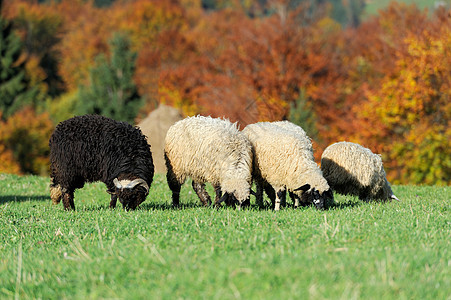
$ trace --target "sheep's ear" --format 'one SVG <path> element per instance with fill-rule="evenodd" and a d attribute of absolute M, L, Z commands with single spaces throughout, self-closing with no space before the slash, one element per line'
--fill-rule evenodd
<path fill-rule="evenodd" d="M 301 190 L 305 192 L 306 191 L 310 189 L 310 184 L 306 184 L 302 186 L 295 189 L 294 190 L 294 191 L 298 191 Z"/>

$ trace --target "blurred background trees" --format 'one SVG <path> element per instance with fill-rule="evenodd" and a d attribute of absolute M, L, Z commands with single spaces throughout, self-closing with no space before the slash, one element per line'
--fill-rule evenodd
<path fill-rule="evenodd" d="M 314 140 L 317 159 L 328 144 L 343 140 L 354 141 L 382 154 L 390 182 L 408 184 L 451 184 L 450 120 L 451 32 L 450 1 L 415 1 L 419 6 L 394 2 L 377 12 L 379 1 L 351 0 L 197 0 L 53 1 L 4 0 L 1 14 L 0 127 L 0 172 L 29 173 L 45 173 L 46 145 L 51 130 L 58 122 L 77 114 L 96 113 L 135 123 L 161 103 L 176 107 L 185 115 L 202 114 L 229 118 L 240 123 L 241 127 L 253 122 L 287 119 L 302 126 Z M 33 148 L 36 143 L 36 152 L 25 157 L 21 149 Z M 25 128 L 18 125 L 21 118 L 28 118 Z M 16 138 L 18 134 L 28 138 L 23 140 Z"/>
<path fill-rule="evenodd" d="M 111 52 L 111 57 L 109 61 L 102 53 L 96 57 L 95 64 L 90 70 L 89 79 L 89 85 L 80 87 L 76 103 L 75 112 L 78 115 L 91 114 L 97 114 L 106 116 L 116 120 L 125 121 L 133 124 L 138 111 L 142 105 L 142 100 L 138 94 L 136 86 L 133 81 L 133 77 L 135 69 L 136 53 L 130 50 L 130 43 L 127 37 L 116 33 L 112 38 L 109 44 Z"/>
<path fill-rule="evenodd" d="M 30 83 L 25 69 L 26 59 L 22 55 L 22 42 L 12 29 L 12 23 L 0 16 L 0 102 L 1 117 L 5 119 L 9 118 L 12 114 L 24 106 L 33 104 L 36 96 L 36 89 Z"/>

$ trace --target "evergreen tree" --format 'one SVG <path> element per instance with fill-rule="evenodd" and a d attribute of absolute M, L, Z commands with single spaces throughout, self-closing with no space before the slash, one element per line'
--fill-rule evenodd
<path fill-rule="evenodd" d="M 19 37 L 15 35 L 12 29 L 12 23 L 1 17 L 1 9 L 2 1 L 0 0 L 0 107 L 1 117 L 5 120 L 19 109 L 28 104 L 33 104 L 34 97 L 37 95 L 37 88 L 30 87 L 25 72 L 25 61 L 19 61 L 22 51 L 22 44 Z"/>
<path fill-rule="evenodd" d="M 318 131 L 316 124 L 317 119 L 315 114 L 311 105 L 307 100 L 305 89 L 301 89 L 298 99 L 294 102 L 291 103 L 289 115 L 288 119 L 291 122 L 302 127 L 310 138 L 317 140 L 319 136 Z"/>
<path fill-rule="evenodd" d="M 130 42 L 128 38 L 120 34 L 115 34 L 109 44 L 111 52 L 111 58 L 109 62 L 103 53 L 97 57 L 95 66 L 90 71 L 90 82 L 89 86 L 80 86 L 79 99 L 76 110 L 76 114 L 100 114 L 114 119 L 133 123 L 139 109 L 143 102 L 138 94 L 136 86 L 133 81 L 133 77 L 137 54 L 130 49 Z"/>
<path fill-rule="evenodd" d="M 351 0 L 347 1 L 337 0 L 329 0 L 332 4 L 332 10 L 331 14 L 332 18 L 340 23 L 345 26 L 357 27 L 360 23 L 362 14 L 363 14 L 365 6 L 365 0 Z"/>

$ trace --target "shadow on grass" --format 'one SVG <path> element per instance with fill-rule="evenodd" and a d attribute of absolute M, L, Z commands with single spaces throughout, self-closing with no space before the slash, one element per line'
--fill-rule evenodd
<path fill-rule="evenodd" d="M 140 205 L 137 209 L 146 211 L 159 210 L 163 211 L 172 210 L 185 210 L 199 208 L 222 210 L 235 209 L 235 208 L 226 206 L 216 207 L 215 206 L 205 207 L 199 203 L 193 202 L 185 203 L 181 203 L 178 207 L 174 207 L 171 202 L 165 203 L 146 202 Z M 0 205 L 10 202 L 40 201 L 51 201 L 50 197 L 46 195 L 34 195 L 30 196 L 16 195 L 2 195 L 0 198 Z M 334 203 L 328 210 L 336 210 L 355 207 L 362 205 L 363 201 L 353 200 L 350 200 L 342 202 Z M 76 200 L 75 202 L 76 210 L 81 211 L 100 211 L 109 209 L 109 205 L 108 203 L 91 206 L 77 206 Z M 273 210 L 269 202 L 264 207 L 260 207 L 255 204 L 242 208 L 245 210 L 266 211 Z M 311 205 L 309 206 L 297 208 L 299 210 L 304 210 L 312 207 Z M 122 205 L 118 203 L 115 209 L 122 209 Z M 294 209 L 290 204 L 286 209 Z"/>
<path fill-rule="evenodd" d="M 168 210 L 180 210 L 197 208 L 201 208 L 205 207 L 196 203 L 192 203 L 182 204 L 178 207 L 173 207 L 171 203 L 154 203 L 148 202 L 150 203 L 144 203 L 139 206 L 135 211 L 146 211 L 159 210 L 163 211 Z M 95 211 L 110 210 L 109 204 L 102 204 L 90 206 L 77 206 L 77 203 L 75 203 L 75 207 L 76 211 Z M 123 210 L 122 204 L 118 203 L 113 210 Z"/>
<path fill-rule="evenodd" d="M 192 202 L 186 203 L 181 203 L 179 206 L 175 207 L 170 203 L 155 203 L 149 202 L 147 203 L 143 203 L 141 204 L 139 209 L 144 210 L 181 210 L 197 208 L 213 208 L 213 206 L 209 207 L 206 207 L 199 203 Z"/>
<path fill-rule="evenodd" d="M 0 205 L 9 202 L 16 202 L 35 201 L 51 201 L 50 196 L 46 195 L 33 195 L 29 196 L 17 195 L 4 195 L 0 196 Z"/>
<path fill-rule="evenodd" d="M 178 207 L 173 207 L 171 203 L 157 203 L 147 202 L 149 203 L 144 203 L 139 206 L 138 210 L 182 210 L 200 208 L 222 210 L 236 209 L 236 207 L 228 206 L 223 205 L 223 206 L 216 207 L 213 205 L 206 207 L 198 203 L 191 202 L 191 203 L 180 204 Z M 328 210 L 336 210 L 357 207 L 363 204 L 361 201 L 349 200 L 350 201 L 334 203 Z M 263 211 L 271 211 L 274 209 L 269 203 L 261 208 L 256 204 L 252 204 L 248 206 L 243 207 L 242 210 Z M 302 211 L 311 208 L 315 207 L 312 205 L 303 207 L 295 208 L 291 205 L 283 209 L 299 210 Z M 116 209 L 120 208 L 119 203 Z"/>
<path fill-rule="evenodd" d="M 356 207 L 361 205 L 364 203 L 361 201 L 354 201 L 352 200 L 350 201 L 335 203 L 332 205 L 331 206 L 329 209 L 332 210 L 342 209 Z"/>
<path fill-rule="evenodd" d="M 183 203 L 176 207 L 173 206 L 172 203 L 157 203 L 147 202 L 141 204 L 135 211 L 155 211 L 153 210 L 161 211 L 178 211 L 196 209 L 211 209 L 220 210 L 237 209 L 233 207 L 222 206 L 220 207 L 216 207 L 213 205 L 206 207 L 199 203 L 189 202 L 191 203 Z M 76 210 L 81 211 L 97 211 L 108 210 L 110 209 L 108 204 L 100 204 L 96 206 L 91 206 L 77 207 L 77 204 L 75 202 Z M 268 210 L 268 208 L 259 209 L 257 205 L 253 206 L 244 208 L 244 210 Z M 119 202 L 114 210 L 123 210 L 122 206 Z"/>

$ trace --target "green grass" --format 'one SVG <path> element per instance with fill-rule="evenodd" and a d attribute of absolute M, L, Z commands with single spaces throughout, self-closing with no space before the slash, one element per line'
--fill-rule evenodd
<path fill-rule="evenodd" d="M 430 12 L 434 11 L 436 3 L 441 2 L 445 3 L 445 5 L 451 5 L 451 0 L 440 0 L 442 1 L 436 0 L 397 0 L 396 2 L 398 2 L 405 3 L 409 5 L 414 4 L 421 10 L 427 8 Z M 392 0 L 370 0 L 372 1 L 367 1 L 365 8 L 365 15 L 373 15 L 377 14 L 379 10 L 386 8 L 389 4 L 390 2 L 394 2 L 394 1 Z"/>
<path fill-rule="evenodd" d="M 156 176 L 148 198 L 137 211 L 125 212 L 119 207 L 113 210 L 108 209 L 109 200 L 102 183 L 90 184 L 75 193 L 76 212 L 64 212 L 61 205 L 53 206 L 48 195 L 48 177 L 0 175 L 0 298 L 87 299 L 111 298 L 132 299 L 198 299 L 325 299 L 451 299 L 450 210 L 451 200 L 449 187 L 407 186 L 393 186 L 395 193 L 403 202 L 397 203 L 363 203 L 354 198 L 336 196 L 337 206 L 329 211 L 318 211 L 312 208 L 288 209 L 278 212 L 253 209 L 243 210 L 202 208 L 188 183 L 183 186 L 181 198 L 183 209 L 172 209 L 170 205 L 170 193 L 163 176 Z"/>

